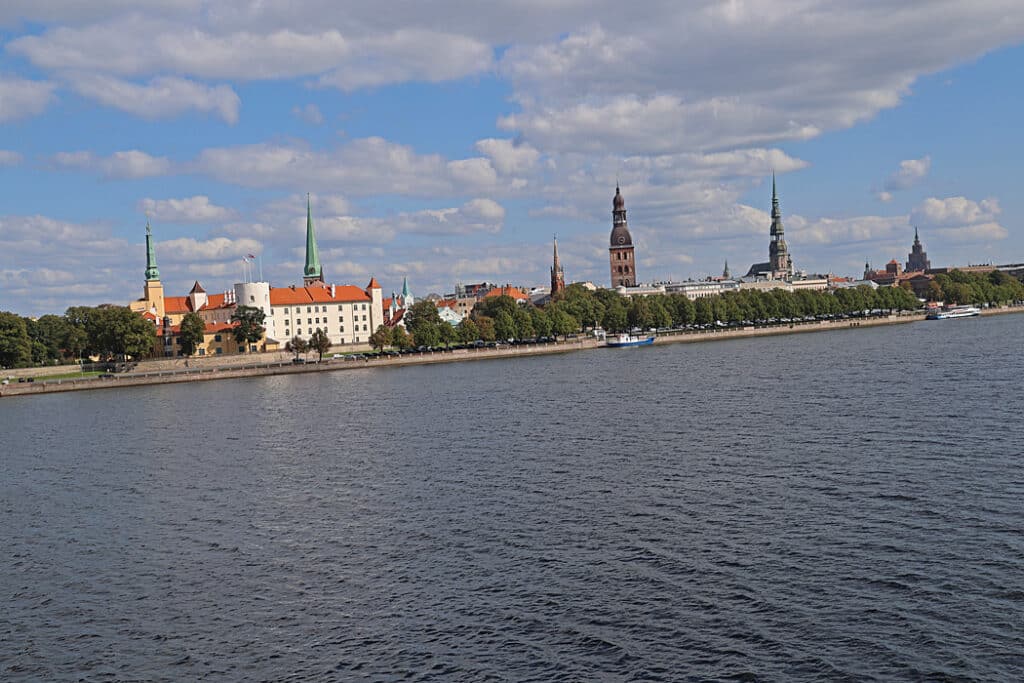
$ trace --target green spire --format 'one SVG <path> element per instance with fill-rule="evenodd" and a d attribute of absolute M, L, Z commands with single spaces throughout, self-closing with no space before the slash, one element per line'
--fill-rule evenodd
<path fill-rule="evenodd" d="M 311 214 L 310 196 L 307 192 L 307 222 L 306 245 L 306 255 L 304 271 L 304 276 L 308 279 L 322 279 L 322 268 L 320 263 L 315 235 L 313 220 Z"/>
<path fill-rule="evenodd" d="M 150 223 L 147 216 L 146 232 L 147 268 L 146 266 L 145 277 L 147 281 L 152 281 L 159 280 L 160 277 L 155 255 L 152 237 L 152 233 Z"/>

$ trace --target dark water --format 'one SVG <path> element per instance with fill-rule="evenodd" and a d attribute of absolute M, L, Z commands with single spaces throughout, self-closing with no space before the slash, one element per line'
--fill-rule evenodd
<path fill-rule="evenodd" d="M 567 356 L 205 383 L 23 398 L 0 401 L 0 606 L 0 680 L 766 680 L 1021 680 L 1024 676 L 1024 491 L 1021 361 L 1024 315 L 764 339 L 571 354 Z"/>

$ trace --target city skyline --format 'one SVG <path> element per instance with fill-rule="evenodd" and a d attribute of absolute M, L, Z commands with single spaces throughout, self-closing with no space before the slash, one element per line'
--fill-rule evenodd
<path fill-rule="evenodd" d="M 764 260 L 771 218 L 771 172 L 775 171 L 790 253 L 799 270 L 858 275 L 866 261 L 878 264 L 906 257 L 917 226 L 934 265 L 1024 260 L 1024 201 L 1013 191 L 1024 99 L 1014 86 L 1024 58 L 1024 18 L 1012 2 L 864 4 L 713 3 L 684 9 L 652 3 L 640 9 L 608 3 L 545 5 L 523 12 L 523 3 L 496 3 L 470 15 L 444 4 L 385 14 L 377 5 L 207 3 L 200 0 L 167 0 L 152 9 L 126 11 L 124 2 L 108 0 L 87 7 L 10 2 L 0 12 L 0 178 L 7 190 L 0 214 L 0 309 L 39 315 L 79 304 L 122 303 L 138 296 L 148 214 L 167 291 L 186 292 L 195 279 L 217 292 L 242 278 L 242 258 L 254 253 L 276 287 L 302 282 L 308 191 L 325 275 L 332 282 L 361 285 L 374 276 L 389 290 L 406 275 L 423 294 L 481 280 L 543 285 L 550 280 L 552 234 L 557 234 L 566 280 L 606 283 L 610 200 L 621 183 L 642 281 L 701 277 Z"/>

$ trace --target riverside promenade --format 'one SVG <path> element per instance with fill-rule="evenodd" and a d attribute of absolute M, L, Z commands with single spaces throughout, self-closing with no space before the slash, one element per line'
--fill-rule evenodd
<path fill-rule="evenodd" d="M 178 383 L 262 376 L 394 367 L 564 353 L 599 348 L 604 344 L 595 338 L 582 337 L 550 343 L 520 345 L 504 345 L 494 348 L 442 350 L 396 356 L 385 356 L 356 360 L 333 359 L 295 363 L 280 354 L 272 354 L 269 363 L 266 356 L 234 356 L 218 359 L 208 357 L 185 367 L 184 359 L 141 361 L 133 371 L 100 377 L 66 378 L 48 380 L 41 376 L 31 382 L 18 383 L 12 380 L 8 385 L 0 385 L 0 398 L 46 393 L 117 388 L 154 384 Z M 658 345 L 677 343 L 694 343 L 777 335 L 859 329 L 924 321 L 924 313 L 913 313 L 826 321 L 804 321 L 760 327 L 718 328 L 703 330 L 672 330 L 659 333 L 655 341 Z M 1024 312 L 1024 307 L 984 309 L 983 315 Z"/>

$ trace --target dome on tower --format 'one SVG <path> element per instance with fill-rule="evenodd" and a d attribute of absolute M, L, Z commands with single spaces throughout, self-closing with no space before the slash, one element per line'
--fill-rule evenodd
<path fill-rule="evenodd" d="M 611 233 L 610 244 L 613 247 L 628 246 L 632 246 L 632 242 L 631 235 L 625 223 L 614 226 L 614 227 Z"/>
<path fill-rule="evenodd" d="M 622 210 L 625 208 L 624 203 L 624 199 L 620 192 L 620 188 L 616 185 L 616 193 L 613 199 L 613 210 Z"/>

